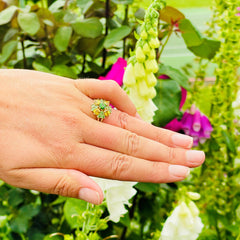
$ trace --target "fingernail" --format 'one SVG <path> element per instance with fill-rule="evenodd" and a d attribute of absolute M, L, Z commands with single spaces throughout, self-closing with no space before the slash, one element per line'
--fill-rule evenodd
<path fill-rule="evenodd" d="M 169 168 L 169 174 L 173 176 L 174 177 L 179 177 L 183 178 L 187 177 L 190 173 L 190 169 L 187 167 L 179 165 L 170 165 Z"/>
<path fill-rule="evenodd" d="M 205 153 L 202 151 L 194 150 L 190 150 L 186 152 L 186 157 L 188 165 L 189 164 L 195 165 L 197 166 L 203 163 L 205 159 Z"/>
<path fill-rule="evenodd" d="M 173 134 L 172 137 L 172 141 L 175 146 L 187 148 L 191 148 L 193 143 L 193 138 L 189 136 L 182 134 Z"/>
<path fill-rule="evenodd" d="M 96 204 L 97 205 L 101 203 L 100 200 L 100 198 L 99 193 L 91 189 L 87 188 L 81 188 L 79 192 L 79 198 L 90 203 Z"/>

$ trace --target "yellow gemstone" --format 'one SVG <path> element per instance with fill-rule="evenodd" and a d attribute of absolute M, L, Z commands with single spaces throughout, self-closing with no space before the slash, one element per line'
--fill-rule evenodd
<path fill-rule="evenodd" d="M 94 115 L 98 115 L 100 112 L 100 110 L 98 108 L 93 110 Z"/>
<path fill-rule="evenodd" d="M 96 101 L 95 99 L 95 104 L 98 105 L 99 105 L 101 101 L 99 100 L 101 99 L 97 99 Z"/>

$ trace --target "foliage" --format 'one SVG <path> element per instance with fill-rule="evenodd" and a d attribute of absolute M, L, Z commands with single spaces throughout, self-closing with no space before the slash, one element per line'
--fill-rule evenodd
<path fill-rule="evenodd" d="M 160 44 L 154 57 L 158 63 L 156 91 L 156 96 L 153 100 L 158 109 L 155 114 L 153 123 L 158 126 L 163 126 L 174 118 L 181 118 L 179 107 L 181 96 L 181 86 L 190 92 L 186 106 L 194 103 L 199 106 L 211 119 L 214 129 L 212 139 L 199 148 L 206 150 L 207 160 L 203 167 L 192 172 L 191 177 L 181 183 L 161 184 L 139 183 L 135 186 L 137 193 L 132 200 L 132 205 L 118 223 L 109 222 L 106 202 L 99 206 L 94 206 L 83 201 L 14 188 L 2 182 L 0 189 L 0 238 L 6 240 L 30 240 L 119 239 L 138 240 L 159 239 L 162 227 L 172 208 L 189 191 L 200 192 L 202 197 L 197 203 L 205 227 L 199 239 L 239 239 L 240 210 L 238 184 L 239 168 L 236 163 L 239 141 L 235 132 L 239 133 L 239 127 L 236 122 L 232 106 L 237 94 L 237 68 L 239 68 L 239 18 L 235 15 L 239 2 L 235 0 L 224 1 L 216 0 L 208 37 L 199 32 L 181 12 L 169 6 L 159 11 L 160 16 L 157 28 L 158 37 Z M 0 68 L 25 68 L 52 73 L 75 79 L 83 77 L 98 77 L 105 74 L 118 57 L 128 58 L 133 55 L 135 46 L 141 35 L 140 25 L 144 24 L 145 8 L 149 6 L 150 1 L 129 0 L 120 1 L 116 0 L 75 0 L 71 1 L 57 0 L 19 0 L 19 2 L 0 0 Z M 189 51 L 198 56 L 199 68 L 196 72 L 196 80 L 194 84 L 189 83 L 187 75 L 180 69 L 176 69 L 161 62 L 162 53 L 173 33 L 183 38 Z M 205 68 L 210 61 L 216 63 L 216 83 L 206 91 L 212 91 L 204 102 L 201 96 L 205 94 L 204 76 Z M 157 79 L 162 75 L 167 75 L 169 79 Z"/>

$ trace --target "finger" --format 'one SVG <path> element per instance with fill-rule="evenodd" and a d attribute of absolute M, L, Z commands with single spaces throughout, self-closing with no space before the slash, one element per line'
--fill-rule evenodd
<path fill-rule="evenodd" d="M 110 116 L 104 120 L 104 122 L 121 128 L 126 129 L 136 134 L 153 140 L 162 143 L 166 144 L 168 146 L 172 147 L 191 148 L 193 143 L 193 141 L 192 137 L 182 134 L 176 133 L 172 131 L 154 126 L 138 118 L 130 116 L 127 114 L 123 112 L 116 110 L 114 110 Z"/>
<path fill-rule="evenodd" d="M 11 178 L 9 183 L 17 187 L 30 189 L 52 194 L 54 194 L 81 199 L 94 204 L 100 204 L 103 200 L 103 194 L 101 188 L 90 178 L 86 175 L 76 170 L 68 169 L 41 168 L 40 168 L 27 168 L 23 169 L 15 169 L 11 171 Z"/>
<path fill-rule="evenodd" d="M 183 180 L 189 173 L 189 168 L 184 166 L 172 165 L 167 163 L 150 161 L 115 152 L 113 151 L 100 148 L 85 144 L 80 144 L 76 148 L 70 159 L 64 163 L 66 168 L 74 168 L 88 175 L 112 179 L 128 181 L 149 182 L 159 183 L 168 182 L 173 182 Z"/>
<path fill-rule="evenodd" d="M 135 107 L 134 105 L 126 93 L 115 81 L 111 81 L 111 80 L 106 81 L 91 79 L 82 79 L 84 80 L 80 80 L 74 81 L 76 88 L 78 89 L 90 98 L 93 99 L 99 98 L 104 99 L 110 101 L 112 105 L 113 105 L 120 110 L 129 114 L 130 115 L 135 116 L 137 112 Z"/>
<path fill-rule="evenodd" d="M 121 153 L 140 158 L 152 161 L 166 162 L 167 163 L 183 165 L 191 167 L 196 167 L 200 165 L 204 162 L 205 157 L 204 152 L 195 150 L 189 150 L 181 148 L 177 148 L 169 147 L 163 144 L 158 142 L 138 135 L 132 132 L 113 126 L 99 122 L 93 120 L 93 124 L 91 124 L 91 128 L 83 129 L 83 136 L 84 142 L 92 145 L 111 150 Z"/>

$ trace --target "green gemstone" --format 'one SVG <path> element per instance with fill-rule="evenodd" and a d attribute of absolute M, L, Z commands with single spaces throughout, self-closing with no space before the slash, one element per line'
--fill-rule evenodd
<path fill-rule="evenodd" d="M 102 119 L 106 118 L 105 117 L 105 116 L 104 112 L 100 112 L 97 116 L 97 118 Z"/>
<path fill-rule="evenodd" d="M 99 105 L 100 109 L 104 110 L 105 109 L 107 105 L 105 103 L 101 102 Z"/>

